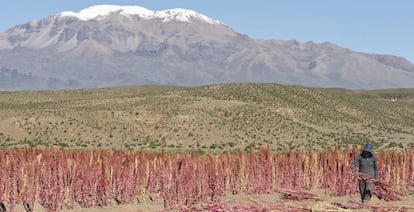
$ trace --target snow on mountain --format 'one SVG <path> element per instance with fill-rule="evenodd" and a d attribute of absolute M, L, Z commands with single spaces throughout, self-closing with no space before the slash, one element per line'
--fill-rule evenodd
<path fill-rule="evenodd" d="M 211 24 L 223 24 L 219 21 L 211 18 L 192 10 L 184 9 L 180 8 L 157 11 L 153 11 L 139 6 L 129 6 L 107 5 L 96 5 L 84 9 L 78 12 L 69 11 L 65 11 L 59 14 L 62 17 L 75 17 L 81 20 L 85 21 L 93 19 L 99 19 L 111 14 L 111 13 L 118 12 L 123 15 L 127 16 L 132 15 L 137 15 L 143 18 L 148 19 L 152 19 L 161 18 L 164 22 L 175 21 L 185 22 L 200 21 L 205 22 Z"/>
<path fill-rule="evenodd" d="M 232 82 L 250 82 L 292 84 L 315 87 L 337 87 L 357 89 L 369 89 L 414 87 L 414 65 L 402 58 L 383 55 L 373 55 L 355 52 L 330 43 L 319 44 L 311 42 L 301 43 L 294 40 L 288 41 L 253 39 L 237 32 L 215 20 L 191 10 L 177 9 L 154 11 L 135 6 L 98 5 L 87 8 L 78 12 L 65 12 L 39 20 L 28 22 L 14 27 L 0 34 L 0 90 L 39 89 L 69 89 L 154 84 L 186 86 L 193 86 Z"/>
<path fill-rule="evenodd" d="M 154 16 L 154 18 L 161 18 L 165 21 L 173 21 L 173 20 L 185 22 L 190 22 L 196 20 L 203 21 L 212 24 L 222 24 L 220 21 L 213 19 L 202 14 L 196 12 L 192 10 L 184 9 L 180 8 L 176 8 L 176 9 L 163 10 L 159 11 L 155 11 Z"/>

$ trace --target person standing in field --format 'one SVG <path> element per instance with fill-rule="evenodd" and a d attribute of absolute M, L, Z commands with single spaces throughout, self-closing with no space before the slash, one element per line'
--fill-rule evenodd
<path fill-rule="evenodd" d="M 372 144 L 365 144 L 362 153 L 355 158 L 351 163 L 351 169 L 353 173 L 356 173 L 356 166 L 358 163 L 359 169 L 358 173 L 359 177 L 358 181 L 359 185 L 359 189 L 361 197 L 362 202 L 365 203 L 369 202 L 371 198 L 374 185 L 372 179 L 378 180 L 379 177 L 378 172 L 377 160 L 374 154 L 374 149 Z"/>

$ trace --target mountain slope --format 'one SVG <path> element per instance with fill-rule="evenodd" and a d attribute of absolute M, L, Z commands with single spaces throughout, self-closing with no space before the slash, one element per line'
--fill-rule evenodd
<path fill-rule="evenodd" d="M 176 9 L 161 11 L 153 11 L 139 7 L 125 7 L 109 5 L 102 5 L 84 9 L 79 12 L 64 12 L 41 20 L 19 25 L 0 34 L 0 76 L 14 74 L 7 84 L 0 84 L 0 90 L 43 89 L 65 89 L 103 87 L 129 85 L 155 84 L 192 86 L 228 82 L 265 82 L 302 85 L 316 87 L 379 88 L 414 87 L 414 65 L 402 58 L 383 55 L 373 55 L 356 52 L 328 43 L 317 44 L 312 42 L 300 43 L 293 41 L 259 40 L 237 33 L 219 21 L 190 10 Z"/>
<path fill-rule="evenodd" d="M 102 148 L 152 149 L 179 150 L 187 149 L 194 150 L 212 150 L 261 148 L 269 144 L 272 149 L 279 150 L 287 148 L 321 148 L 334 145 L 363 144 L 368 137 L 375 145 L 376 149 L 407 148 L 414 148 L 414 89 L 371 91 L 361 91 L 333 89 L 314 89 L 295 86 L 288 86 L 273 84 L 264 84 L 236 83 L 188 88 L 150 86 L 64 91 L 12 92 L 0 92 L 0 147 L 28 145 L 52 145 L 68 148 L 81 148 L 85 147 Z"/>

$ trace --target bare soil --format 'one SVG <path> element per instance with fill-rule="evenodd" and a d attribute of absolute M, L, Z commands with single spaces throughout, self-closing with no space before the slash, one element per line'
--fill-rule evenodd
<path fill-rule="evenodd" d="M 403 196 L 401 201 L 387 201 L 381 200 L 374 196 L 369 204 L 361 204 L 358 194 L 343 196 L 332 196 L 324 190 L 311 190 L 310 192 L 320 197 L 320 200 L 307 200 L 301 201 L 283 200 L 281 195 L 277 193 L 256 195 L 239 194 L 233 195 L 227 195 L 221 198 L 221 203 L 227 206 L 246 206 L 243 208 L 247 208 L 253 206 L 252 208 L 260 208 L 261 205 L 283 205 L 291 210 L 297 209 L 293 211 L 410 211 L 414 211 L 414 194 Z M 171 211 L 164 209 L 163 200 L 154 196 L 153 195 L 153 200 L 146 200 L 140 203 L 136 202 L 124 205 L 118 205 L 114 204 L 110 206 L 91 208 L 82 208 L 79 206 L 72 209 L 64 209 L 63 212 L 110 212 L 114 211 L 121 212 L 137 212 L 160 211 Z M 48 210 L 40 205 L 36 205 L 33 211 L 45 212 Z M 23 205 L 18 205 L 13 210 L 17 212 L 25 212 Z M 335 203 L 339 203 L 345 205 L 359 207 L 357 208 L 342 208 Z M 276 210 L 268 210 L 264 209 L 260 211 L 278 211 Z M 239 210 L 229 210 L 232 211 L 241 211 Z"/>

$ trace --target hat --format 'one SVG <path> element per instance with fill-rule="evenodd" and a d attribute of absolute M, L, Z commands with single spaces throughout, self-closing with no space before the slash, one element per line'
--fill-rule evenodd
<path fill-rule="evenodd" d="M 365 144 L 364 149 L 363 147 L 363 151 L 371 152 L 372 154 L 374 147 L 373 149 L 373 145 L 371 144 Z"/>

